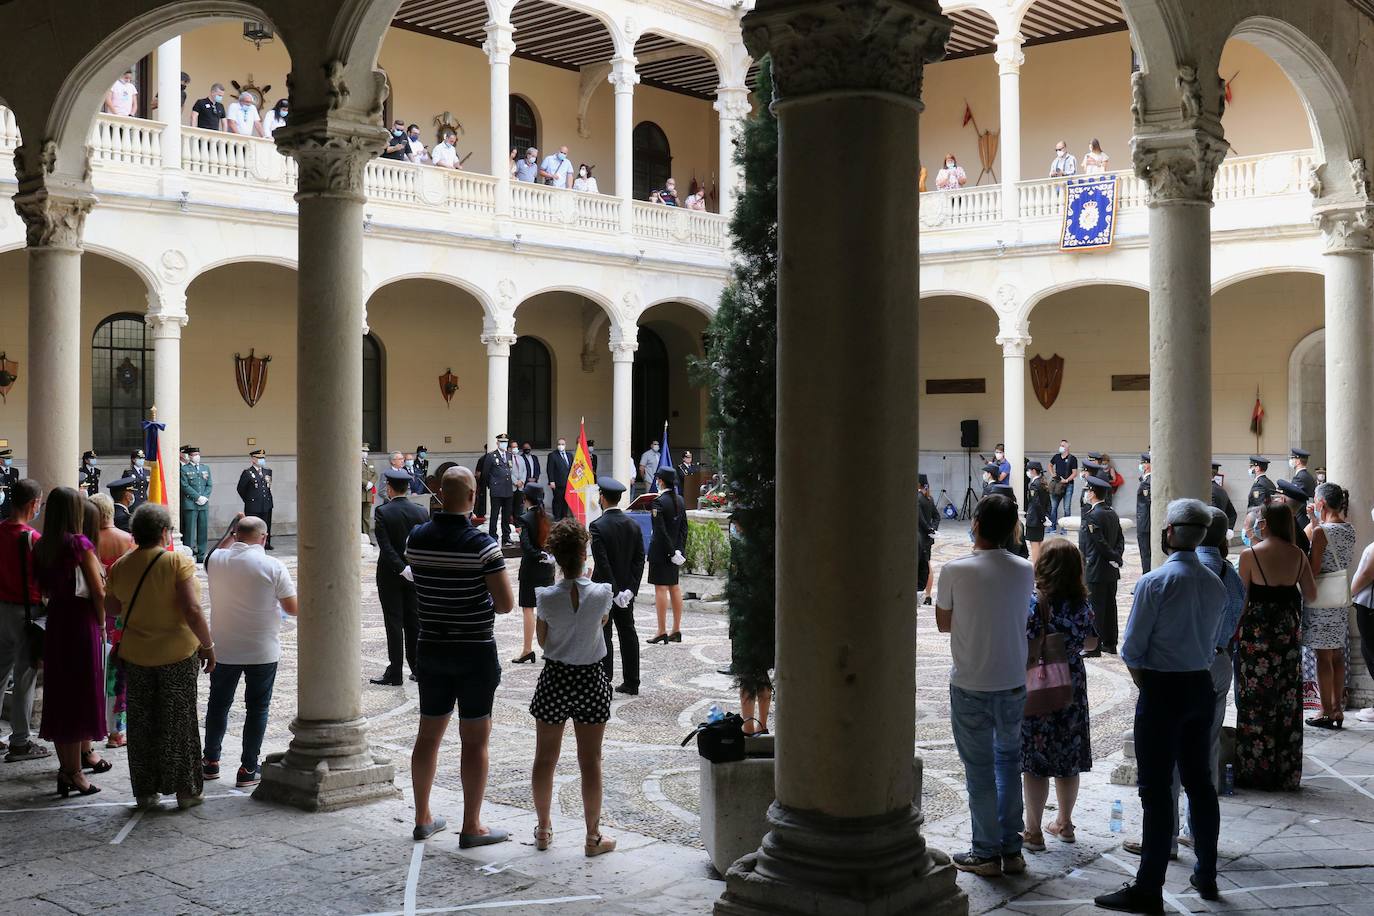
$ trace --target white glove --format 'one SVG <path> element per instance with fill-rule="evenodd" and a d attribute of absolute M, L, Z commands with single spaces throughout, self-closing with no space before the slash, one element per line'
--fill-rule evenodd
<path fill-rule="evenodd" d="M 1228 542 L 1233 539 L 1235 535 L 1234 530 L 1228 529 L 1226 533 L 1226 538 Z"/>
<path fill-rule="evenodd" d="M 671 562 L 677 566 L 681 566 L 685 564 L 686 560 L 681 551 L 679 550 L 674 552 L 673 556 L 671 558 Z"/>
<path fill-rule="evenodd" d="M 401 575 L 402 578 L 413 583 L 414 579 L 412 568 L 408 565 L 403 568 Z"/>
<path fill-rule="evenodd" d="M 551 565 L 555 563 L 554 558 L 547 552 L 541 552 L 540 561 L 543 564 L 547 564 Z"/>
<path fill-rule="evenodd" d="M 633 592 L 627 589 L 616 595 L 613 600 L 616 605 L 621 608 L 627 608 L 633 600 Z"/>
<path fill-rule="evenodd" d="M 208 503 L 208 497 L 202 495 L 202 496 L 197 497 L 196 502 L 197 506 L 202 506 Z"/>
<path fill-rule="evenodd" d="M 1109 565 L 1118 570 L 1122 568 L 1122 564 L 1114 561 L 1109 561 Z"/>

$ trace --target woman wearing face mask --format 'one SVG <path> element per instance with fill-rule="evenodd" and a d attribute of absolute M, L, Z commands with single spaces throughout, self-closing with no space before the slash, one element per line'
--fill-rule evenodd
<path fill-rule="evenodd" d="M 658 628 L 657 635 L 645 641 L 651 644 L 681 642 L 682 597 L 678 571 L 685 561 L 683 557 L 687 534 L 687 523 L 684 500 L 675 491 L 676 471 L 666 467 L 658 470 L 655 475 L 659 491 L 652 508 L 652 534 L 648 553 L 649 581 L 655 588 L 655 604 Z M 673 629 L 669 632 L 666 625 L 667 607 L 671 600 L 673 615 Z"/>
<path fill-rule="evenodd" d="M 1348 492 L 1336 484 L 1328 483 L 1319 487 L 1316 494 L 1316 517 L 1306 530 L 1311 543 L 1310 566 L 1312 575 L 1321 579 L 1321 593 L 1304 607 L 1302 623 L 1303 644 L 1316 652 L 1318 686 L 1322 706 L 1321 715 L 1306 720 L 1309 726 L 1336 730 L 1343 727 L 1345 688 L 1345 654 L 1350 606 L 1346 580 L 1347 571 L 1353 559 L 1356 539 L 1354 527 L 1346 521 L 1349 499 Z"/>
<path fill-rule="evenodd" d="M 1237 711 L 1235 749 L 1237 786 L 1265 790 L 1298 790 L 1301 782 L 1303 755 L 1301 649 L 1302 602 L 1316 597 L 1316 587 L 1308 558 L 1294 545 L 1293 511 L 1285 504 L 1275 503 L 1262 507 L 1259 520 L 1260 542 L 1242 552 L 1238 571 L 1246 590 L 1246 604 L 1240 619 L 1237 636 L 1235 697 Z"/>
<path fill-rule="evenodd" d="M 533 663 L 537 660 L 533 647 L 536 625 L 535 613 L 537 590 L 554 584 L 554 562 L 546 548 L 549 536 L 550 521 L 544 507 L 542 487 L 537 483 L 527 483 L 522 491 L 525 512 L 520 516 L 519 537 L 521 560 L 518 573 L 519 601 L 523 616 L 523 640 L 521 653 L 511 661 L 515 664 Z"/>
<path fill-rule="evenodd" d="M 262 119 L 262 129 L 265 136 L 269 138 L 273 137 L 277 129 L 286 125 L 289 108 L 289 101 L 284 98 L 278 100 Z"/>
<path fill-rule="evenodd" d="M 936 184 L 938 190 L 955 190 L 964 186 L 967 181 L 965 170 L 957 164 L 957 159 L 953 153 L 949 153 L 945 158 L 943 168 L 937 173 Z"/>
<path fill-rule="evenodd" d="M 573 184 L 573 189 L 588 193 L 599 193 L 599 189 L 596 178 L 592 174 L 594 167 L 583 162 L 579 167 L 578 172 Z"/>
<path fill-rule="evenodd" d="M 1361 638 L 1361 647 L 1364 663 L 1370 675 L 1374 678 L 1374 542 L 1365 548 L 1351 584 L 1356 621 Z M 1367 722 L 1374 722 L 1374 707 L 1365 707 L 1354 714 L 1357 719 Z M 1370 518 L 1374 521 L 1374 508 Z"/>
<path fill-rule="evenodd" d="M 1081 162 L 1081 171 L 1085 174 L 1100 174 L 1106 172 L 1110 157 L 1102 149 L 1098 139 L 1094 138 L 1090 142 L 1089 150 L 1083 156 Z"/>

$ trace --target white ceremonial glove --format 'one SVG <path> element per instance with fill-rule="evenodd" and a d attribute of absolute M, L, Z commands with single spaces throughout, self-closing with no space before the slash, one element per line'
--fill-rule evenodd
<path fill-rule="evenodd" d="M 543 564 L 547 564 L 551 565 L 555 563 L 554 558 L 547 552 L 541 552 L 540 561 Z"/>
<path fill-rule="evenodd" d="M 673 556 L 671 558 L 671 562 L 677 566 L 681 566 L 685 564 L 686 560 L 681 551 L 679 550 L 674 552 Z"/>
<path fill-rule="evenodd" d="M 1109 561 L 1109 565 L 1118 570 L 1122 568 L 1122 564 L 1117 562 Z"/>
<path fill-rule="evenodd" d="M 1235 535 L 1234 530 L 1228 529 L 1226 533 L 1226 538 L 1228 542 L 1233 539 Z"/>
<path fill-rule="evenodd" d="M 402 578 L 413 583 L 414 579 L 412 568 L 408 565 L 402 569 L 401 574 Z"/>
<path fill-rule="evenodd" d="M 197 505 L 204 505 L 208 503 L 208 497 L 202 495 L 202 496 L 197 497 L 196 502 Z"/>
<path fill-rule="evenodd" d="M 634 596 L 632 591 L 627 589 L 616 595 L 613 600 L 616 605 L 623 609 L 628 607 L 632 601 Z"/>

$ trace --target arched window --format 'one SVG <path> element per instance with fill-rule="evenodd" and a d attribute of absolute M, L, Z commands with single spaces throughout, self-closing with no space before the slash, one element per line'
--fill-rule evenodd
<path fill-rule="evenodd" d="M 637 456 L 648 446 L 649 442 L 660 437 L 669 413 L 669 370 L 667 349 L 661 337 L 649 328 L 640 327 L 632 374 L 633 381 L 632 408 L 632 455 Z"/>
<path fill-rule="evenodd" d="M 653 190 L 661 190 L 670 176 L 672 159 L 668 139 L 663 130 L 654 122 L 646 121 L 635 127 L 632 138 L 633 154 L 633 195 L 636 199 L 647 200 Z"/>
<path fill-rule="evenodd" d="M 548 448 L 552 445 L 551 420 L 552 362 L 549 349 L 535 337 L 521 336 L 513 346 L 510 353 L 507 432 L 514 441 L 530 442 L 534 448 Z"/>
<path fill-rule="evenodd" d="M 383 435 L 383 354 L 379 341 L 370 333 L 362 338 L 362 422 L 363 440 L 373 452 L 386 451 Z"/>
<path fill-rule="evenodd" d="M 509 115 L 510 137 L 509 147 L 519 151 L 521 157 L 529 147 L 539 147 L 538 126 L 533 108 L 524 98 L 511 94 Z"/>
<path fill-rule="evenodd" d="M 152 346 L 146 323 L 141 315 L 126 313 L 111 316 L 100 323 L 93 336 L 91 357 L 92 425 L 92 448 L 101 455 L 122 456 L 143 446 L 144 436 L 141 424 L 151 407 L 154 388 Z"/>

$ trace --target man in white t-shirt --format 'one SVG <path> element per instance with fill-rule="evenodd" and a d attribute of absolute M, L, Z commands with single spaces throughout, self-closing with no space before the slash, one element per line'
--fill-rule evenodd
<path fill-rule="evenodd" d="M 293 616 L 297 613 L 296 587 L 284 564 L 264 552 L 268 526 L 261 518 L 241 516 L 204 561 L 210 589 L 212 643 L 216 651 L 217 665 L 212 673 L 205 725 L 204 779 L 218 779 L 221 745 L 241 674 L 245 679 L 245 719 L 241 763 L 235 785 L 240 788 L 256 785 L 260 780 L 259 754 L 267 722 L 280 653 L 279 632 L 283 612 Z"/>
<path fill-rule="evenodd" d="M 130 117 L 134 116 L 137 102 L 138 90 L 133 80 L 133 72 L 131 68 L 125 71 L 113 85 L 107 93 L 104 102 L 104 110 L 109 113 L 121 116 Z"/>
<path fill-rule="evenodd" d="M 226 118 L 229 131 L 236 134 L 260 137 L 264 136 L 261 124 L 261 118 L 254 98 L 250 92 L 242 92 L 236 100 L 228 105 L 226 111 Z"/>
<path fill-rule="evenodd" d="M 461 161 L 456 149 L 456 137 L 453 132 L 449 131 L 444 134 L 443 141 L 432 150 L 431 155 L 432 164 L 438 167 L 462 170 Z"/>
<path fill-rule="evenodd" d="M 972 851 L 952 856 L 956 868 L 987 877 L 1026 871 L 1021 849 L 1023 824 L 1020 757 L 1022 721 L 1026 695 L 1027 617 L 1035 579 L 1031 563 L 1007 551 L 1017 522 L 1016 504 L 1006 497 L 992 494 L 978 503 L 973 519 L 974 553 L 945 564 L 939 575 L 936 614 L 938 630 L 951 634 L 950 710 L 952 732 L 964 768 L 972 822 Z"/>

